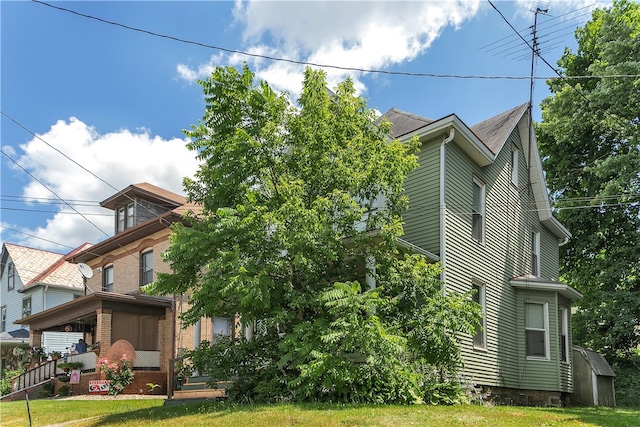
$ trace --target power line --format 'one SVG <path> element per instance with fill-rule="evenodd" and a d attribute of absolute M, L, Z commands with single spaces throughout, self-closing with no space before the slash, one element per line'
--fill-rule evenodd
<path fill-rule="evenodd" d="M 476 75 L 447 74 L 419 72 L 411 72 L 350 67 L 304 61 L 253 53 L 204 43 L 164 34 L 108 20 L 62 7 L 53 5 L 39 0 L 30 0 L 33 2 L 61 11 L 110 25 L 141 33 L 182 43 L 220 51 L 222 52 L 235 54 L 272 61 L 283 62 L 299 65 L 358 72 L 363 73 L 393 75 L 415 77 L 447 78 L 466 79 L 486 79 L 493 80 L 497 79 L 510 80 L 529 80 L 531 76 L 498 76 Z M 609 76 L 598 76 L 598 78 L 633 78 L 640 77 L 640 75 L 613 75 Z M 558 78 L 553 76 L 545 77 L 534 77 L 540 80 L 548 80 Z M 594 76 L 572 76 L 571 79 L 590 78 L 594 78 Z"/>
<path fill-rule="evenodd" d="M 65 214 L 79 214 L 78 212 L 58 211 L 42 210 L 34 209 L 16 208 L 4 207 L 0 207 L 0 210 L 15 211 L 27 212 L 42 213 Z M 85 212 L 81 215 L 92 216 L 107 216 L 111 217 L 111 214 L 95 213 L 87 213 Z"/>
<path fill-rule="evenodd" d="M 64 202 L 67 206 L 78 214 L 99 231 L 108 237 L 112 237 L 100 228 L 81 213 L 75 209 L 72 205 L 68 203 L 54 191 L 32 174 L 28 170 L 22 166 L 4 151 L 5 150 L 0 149 L 0 153 L 1 153 L 17 166 L 30 176 L 34 180 L 39 183 L 46 189 L 59 199 Z"/>
<path fill-rule="evenodd" d="M 0 109 L 0 113 L 15 124 L 48 146 L 79 167 L 120 194 L 134 203 L 135 199 L 123 192 L 82 165 L 51 144 L 9 115 Z M 138 205 L 142 208 L 155 216 L 156 212 L 143 205 Z M 161 218 L 161 222 L 165 223 L 168 228 L 172 224 L 164 218 Z M 66 201 L 60 198 L 66 205 L 70 206 Z M 31 174 L 27 172 L 31 177 L 35 179 Z M 9 157 L 13 162 L 17 164 L 14 160 Z M 43 186 L 45 184 L 38 180 Z M 58 196 L 50 190 L 54 195 Z M 20 166 L 21 169 L 26 170 Z"/>

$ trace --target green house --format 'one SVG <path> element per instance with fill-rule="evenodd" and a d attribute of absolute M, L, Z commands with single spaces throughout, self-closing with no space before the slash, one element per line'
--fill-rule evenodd
<path fill-rule="evenodd" d="M 484 307 L 483 327 L 474 336 L 459 337 L 465 364 L 463 372 L 465 379 L 489 391 L 494 399 L 508 403 L 558 405 L 572 393 L 572 345 L 570 317 L 572 302 L 580 298 L 582 294 L 559 280 L 559 248 L 572 236 L 552 214 L 528 104 L 524 104 L 470 127 L 454 114 L 435 120 L 393 109 L 383 115 L 392 123 L 392 137 L 403 140 L 417 136 L 422 144 L 419 156 L 419 167 L 408 176 L 405 186 L 410 202 L 405 217 L 405 241 L 435 256 L 444 268 L 442 277 L 446 291 L 466 292 L 475 289 L 476 300 Z"/>

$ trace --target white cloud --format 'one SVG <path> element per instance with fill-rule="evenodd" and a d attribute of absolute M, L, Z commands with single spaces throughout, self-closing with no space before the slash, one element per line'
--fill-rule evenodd
<path fill-rule="evenodd" d="M 480 0 L 407 2 L 401 1 L 354 1 L 296 2 L 236 1 L 234 13 L 237 26 L 244 26 L 243 38 L 247 46 L 244 50 L 251 53 L 314 63 L 364 69 L 381 69 L 412 60 L 425 52 L 446 27 L 452 26 L 456 28 L 476 14 L 480 7 Z M 249 57 L 245 55 L 234 54 L 228 57 L 228 63 L 234 65 L 247 61 L 258 78 L 266 80 L 277 90 L 287 90 L 295 98 L 301 87 L 303 66 L 290 63 Z M 362 72 L 326 68 L 329 84 L 333 86 L 348 76 L 352 78 L 359 91 L 364 92 L 366 88 L 360 79 Z M 190 81 L 203 74 L 199 71 L 213 65 L 211 60 L 206 64 L 191 68 L 179 63 L 178 75 Z M 222 57 L 218 56 L 215 62 L 220 63 Z"/>
<path fill-rule="evenodd" d="M 102 134 L 75 117 L 71 117 L 69 121 L 59 120 L 45 133 L 20 146 L 22 153 L 17 162 L 54 192 L 57 196 L 73 205 L 79 200 L 94 201 L 94 206 L 73 206 L 80 212 L 87 213 L 85 220 L 68 206 L 60 203 L 49 205 L 46 209 L 59 211 L 44 226 L 33 229 L 17 228 L 24 234 L 15 236 L 16 242 L 28 246 L 49 249 L 62 249 L 49 241 L 75 247 L 85 241 L 95 243 L 113 234 L 113 219 L 111 211 L 99 207 L 97 203 L 134 183 L 147 182 L 182 195 L 182 179 L 186 176 L 193 176 L 197 168 L 196 155 L 185 148 L 186 140 L 176 138 L 168 140 L 153 135 L 146 129 L 135 133 L 125 130 Z M 57 197 L 39 183 L 32 180 L 23 189 L 22 196 L 28 199 L 41 210 L 43 201 L 37 198 L 53 199 Z M 43 140 L 83 166 L 85 170 L 45 144 Z M 37 238 L 30 237 L 25 234 L 33 235 Z"/>

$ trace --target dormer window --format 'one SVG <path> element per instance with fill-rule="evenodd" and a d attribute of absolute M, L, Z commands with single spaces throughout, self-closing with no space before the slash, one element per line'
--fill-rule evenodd
<path fill-rule="evenodd" d="M 116 215 L 116 232 L 121 232 L 129 228 L 133 227 L 135 223 L 134 218 L 134 201 L 127 204 L 118 208 Z"/>

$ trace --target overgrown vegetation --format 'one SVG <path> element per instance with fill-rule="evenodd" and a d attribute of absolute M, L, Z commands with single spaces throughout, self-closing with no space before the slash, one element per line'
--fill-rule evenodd
<path fill-rule="evenodd" d="M 305 401 L 393 403 L 456 402 L 465 397 L 456 373 L 461 361 L 456 336 L 473 332 L 481 312 L 468 295 L 442 294 L 438 265 L 429 264 L 422 256 L 400 253 L 396 239 L 403 234 L 402 215 L 409 203 L 402 189 L 407 174 L 417 166 L 417 139 L 404 144 L 388 139 L 389 122 L 376 123 L 376 115 L 358 95 L 349 79 L 329 93 L 323 72 L 307 69 L 298 105 L 295 109 L 286 95 L 276 95 L 266 82 L 254 82 L 254 76 L 246 66 L 240 71 L 233 68 L 216 68 L 209 79 L 202 81 L 206 103 L 204 118 L 186 133 L 191 139 L 189 145 L 202 163 L 194 179 L 184 179 L 188 199 L 204 209 L 191 217 L 189 226 L 175 224 L 166 258 L 174 274 L 162 274 L 146 291 L 157 294 L 189 293 L 191 306 L 182 319 L 193 324 L 203 316 L 231 319 L 244 327 L 212 343 L 204 342 L 189 355 L 197 369 L 216 381 L 235 380 L 229 393 L 234 398 L 255 401 Z"/>
<path fill-rule="evenodd" d="M 25 371 L 22 369 L 10 370 L 4 369 L 2 377 L 0 380 L 0 395 L 5 395 L 11 393 L 12 389 L 11 388 L 11 379 L 16 376 L 21 374 Z"/>

